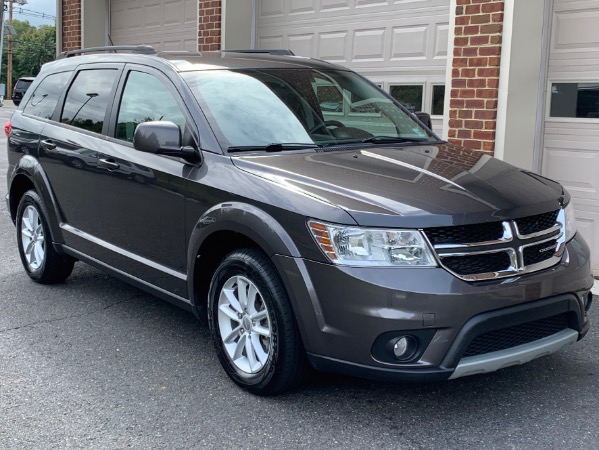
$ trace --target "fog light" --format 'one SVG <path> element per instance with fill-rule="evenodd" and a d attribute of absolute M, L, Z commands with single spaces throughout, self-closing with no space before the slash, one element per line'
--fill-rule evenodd
<path fill-rule="evenodd" d="M 588 292 L 588 293 L 586 296 L 586 301 L 584 307 L 585 312 L 588 312 L 590 309 L 592 303 L 593 297 L 593 296 L 592 292 Z"/>
<path fill-rule="evenodd" d="M 401 338 L 397 340 L 393 347 L 393 351 L 396 358 L 400 359 L 405 356 L 408 351 L 409 343 L 408 338 L 406 337 L 401 337 Z"/>

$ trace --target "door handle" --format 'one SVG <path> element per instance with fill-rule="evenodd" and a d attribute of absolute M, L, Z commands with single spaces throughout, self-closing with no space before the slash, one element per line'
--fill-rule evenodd
<path fill-rule="evenodd" d="M 56 149 L 56 145 L 57 146 L 55 142 L 49 139 L 45 140 L 42 140 L 40 143 L 43 148 L 47 150 L 52 150 Z"/>
<path fill-rule="evenodd" d="M 111 159 L 100 159 L 99 162 L 99 166 L 103 167 L 109 170 L 116 170 L 121 166 L 113 160 Z"/>

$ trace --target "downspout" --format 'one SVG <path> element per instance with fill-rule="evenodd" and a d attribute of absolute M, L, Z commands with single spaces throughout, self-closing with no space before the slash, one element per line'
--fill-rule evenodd
<path fill-rule="evenodd" d="M 63 38 L 62 40 L 63 35 L 62 30 L 62 10 L 63 4 L 62 0 L 57 0 L 56 15 L 56 27 L 55 31 L 56 35 L 56 56 L 62 52 L 62 44 Z"/>
<path fill-rule="evenodd" d="M 251 30 L 250 41 L 250 48 L 255 50 L 256 46 L 256 39 L 257 29 L 256 31 L 257 23 L 257 2 L 256 0 L 252 0 Z"/>

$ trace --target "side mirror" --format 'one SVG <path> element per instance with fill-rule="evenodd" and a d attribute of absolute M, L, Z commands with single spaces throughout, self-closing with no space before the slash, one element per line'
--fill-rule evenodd
<path fill-rule="evenodd" d="M 159 154 L 178 157 L 182 158 L 191 162 L 199 162 L 200 158 L 199 153 L 193 148 L 188 146 L 182 147 L 181 132 L 179 126 L 169 121 L 149 121 L 137 125 L 133 139 L 133 145 L 136 150 L 148 153 Z"/>
<path fill-rule="evenodd" d="M 421 122 L 428 128 L 432 130 L 432 123 L 430 114 L 429 114 L 425 112 L 416 112 L 415 115 L 418 119 Z"/>

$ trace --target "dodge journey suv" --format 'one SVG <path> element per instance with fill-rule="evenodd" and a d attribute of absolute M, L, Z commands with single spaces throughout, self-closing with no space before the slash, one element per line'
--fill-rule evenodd
<path fill-rule="evenodd" d="M 195 313 L 208 323 L 222 367 L 236 384 L 256 394 L 277 394 L 298 384 L 310 368 L 385 380 L 447 380 L 521 364 L 581 339 L 589 329 L 588 311 L 592 303 L 589 249 L 576 231 L 570 194 L 558 183 L 480 153 L 445 143 L 403 106 L 360 75 L 334 64 L 272 52 L 155 53 L 149 46 L 82 50 L 68 53 L 43 68 L 5 128 L 8 138 L 8 210 L 16 225 L 18 248 L 26 273 L 37 283 L 57 283 L 68 278 L 76 261 L 85 262 Z"/>

